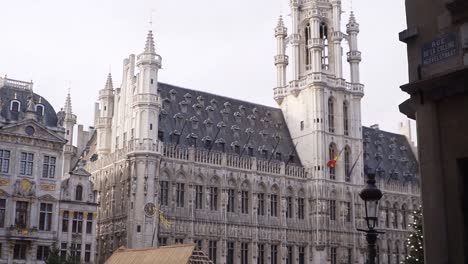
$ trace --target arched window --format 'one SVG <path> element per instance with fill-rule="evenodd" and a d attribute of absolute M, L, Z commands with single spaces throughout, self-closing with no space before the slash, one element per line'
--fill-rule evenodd
<path fill-rule="evenodd" d="M 328 30 L 327 25 L 323 22 L 321 23 L 320 24 L 320 37 L 323 41 L 324 46 L 322 52 L 322 69 L 328 69 L 329 65 L 328 39 Z"/>
<path fill-rule="evenodd" d="M 329 97 L 328 102 L 328 118 L 329 132 L 334 133 L 335 130 L 334 125 L 334 101 L 333 97 Z"/>
<path fill-rule="evenodd" d="M 395 244 L 395 249 L 396 263 L 399 264 L 400 262 L 400 254 L 399 245 L 399 241 L 396 241 Z"/>
<path fill-rule="evenodd" d="M 394 207 L 394 213 L 393 226 L 396 230 L 398 227 L 398 206 L 395 202 Z"/>
<path fill-rule="evenodd" d="M 390 220 L 390 214 L 389 216 L 390 212 L 389 213 L 390 209 L 390 204 L 387 202 L 385 209 L 385 227 L 389 228 L 390 226 L 389 222 Z"/>
<path fill-rule="evenodd" d="M 345 176 L 345 180 L 346 182 L 350 182 L 351 180 L 351 151 L 349 147 L 350 146 L 346 146 L 345 148 L 344 155 L 344 160 Z"/>
<path fill-rule="evenodd" d="M 335 158 L 336 154 L 336 149 L 334 144 L 332 142 L 329 146 L 329 160 L 331 160 Z M 330 166 L 329 169 L 330 179 L 334 179 L 336 178 L 335 171 L 336 173 L 335 167 L 336 166 Z"/>
<path fill-rule="evenodd" d="M 402 205 L 402 227 L 403 229 L 407 229 L 407 220 L 406 209 L 406 205 Z"/>
<path fill-rule="evenodd" d="M 83 189 L 81 185 L 79 185 L 76 187 L 75 194 L 75 200 L 80 201 L 82 201 L 83 197 Z"/>
<path fill-rule="evenodd" d="M 43 114 L 44 116 L 44 106 L 39 104 L 37 104 L 36 107 L 36 112 L 37 114 L 42 116 Z"/>
<path fill-rule="evenodd" d="M 391 262 L 391 241 L 389 241 L 391 240 L 387 241 L 387 263 L 390 264 Z"/>
<path fill-rule="evenodd" d="M 20 110 L 20 102 L 15 100 L 13 101 L 11 101 L 10 110 L 13 112 L 19 112 Z"/>
<path fill-rule="evenodd" d="M 348 104 L 346 100 L 344 103 L 343 101 L 343 119 L 344 135 L 349 135 L 349 130 L 348 109 Z"/>
<path fill-rule="evenodd" d="M 305 44 L 304 42 L 305 50 L 305 58 L 306 70 L 310 70 L 311 64 L 311 60 L 309 48 L 309 40 L 311 39 L 311 35 L 310 24 L 308 23 L 305 28 L 304 37 L 305 35 Z"/>

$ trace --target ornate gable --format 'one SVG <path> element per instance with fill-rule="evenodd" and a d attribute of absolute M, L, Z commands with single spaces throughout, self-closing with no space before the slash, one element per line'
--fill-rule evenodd
<path fill-rule="evenodd" d="M 28 139 L 40 140 L 59 143 L 65 144 L 66 140 L 62 137 L 49 130 L 49 129 L 38 122 L 32 119 L 28 119 L 17 123 L 5 126 L 0 129 L 0 137 L 5 137 L 6 141 L 7 141 L 8 136 L 12 136 Z"/>

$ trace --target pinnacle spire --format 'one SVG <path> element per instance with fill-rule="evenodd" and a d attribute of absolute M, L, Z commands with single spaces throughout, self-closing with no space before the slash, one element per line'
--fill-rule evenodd
<path fill-rule="evenodd" d="M 146 41 L 144 53 L 153 54 L 155 53 L 154 41 L 153 36 L 152 30 L 149 30 Z"/>
<path fill-rule="evenodd" d="M 356 19 L 353 11 L 350 12 L 349 23 L 356 23 Z"/>
<path fill-rule="evenodd" d="M 110 72 L 109 73 L 107 77 L 107 80 L 105 85 L 105 89 L 113 90 L 113 85 L 112 76 Z"/>
<path fill-rule="evenodd" d="M 284 27 L 284 23 L 282 15 L 280 15 L 278 21 L 277 27 L 279 28 L 280 27 Z"/>
<path fill-rule="evenodd" d="M 65 101 L 64 110 L 65 114 L 72 114 L 72 107 L 71 102 L 70 89 L 67 94 L 66 100 Z"/>

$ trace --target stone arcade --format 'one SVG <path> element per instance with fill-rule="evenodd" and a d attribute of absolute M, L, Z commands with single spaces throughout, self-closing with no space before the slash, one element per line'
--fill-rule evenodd
<path fill-rule="evenodd" d="M 278 49 L 274 59 L 277 70 L 277 84 L 273 92 L 279 109 L 162 83 L 157 80 L 162 60 L 155 50 L 152 31 L 148 33 L 144 51 L 137 56 L 132 54 L 124 60 L 122 84 L 114 89 L 110 73 L 105 88 L 99 91 L 99 102 L 95 116 L 96 132 L 88 143 L 86 152 L 83 158 L 99 193 L 98 228 L 98 261 L 102 262 L 121 246 L 139 248 L 178 243 L 196 243 L 216 263 L 238 264 L 347 263 L 364 263 L 366 241 L 356 228 L 363 227 L 363 204 L 357 195 L 364 183 L 364 165 L 377 170 L 379 186 L 385 194 L 381 207 L 380 227 L 386 231 L 379 241 L 379 263 L 397 263 L 404 258 L 409 212 L 419 204 L 419 187 L 416 158 L 408 141 L 404 136 L 361 126 L 361 102 L 365 87 L 359 82 L 359 64 L 362 58 L 357 45 L 359 25 L 351 12 L 345 33 L 340 30 L 342 9 L 340 0 L 321 1 L 291 0 L 292 31 L 289 35 L 281 17 L 274 31 Z M 172 226 L 161 225 L 158 218 L 145 216 L 144 208 L 149 202 L 158 205 Z M 348 42 L 347 60 L 350 65 L 350 81 L 343 80 L 342 41 Z M 338 154 L 339 158 L 334 169 L 325 165 Z M 286 72 L 292 66 L 292 79 L 287 83 Z M 286 54 L 287 45 L 291 46 L 291 64 Z"/>

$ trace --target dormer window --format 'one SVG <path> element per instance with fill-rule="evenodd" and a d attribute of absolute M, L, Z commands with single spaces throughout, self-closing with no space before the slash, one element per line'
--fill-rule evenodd
<path fill-rule="evenodd" d="M 248 156 L 253 157 L 254 153 L 253 155 L 253 148 L 252 147 L 248 147 Z"/>
<path fill-rule="evenodd" d="M 75 193 L 75 200 L 78 201 L 82 201 L 83 197 L 83 187 L 80 185 L 79 184 L 76 188 Z"/>
<path fill-rule="evenodd" d="M 15 100 L 13 101 L 11 101 L 10 110 L 13 112 L 19 112 L 20 110 L 20 102 Z"/>
<path fill-rule="evenodd" d="M 171 142 L 174 143 L 178 144 L 180 140 L 180 134 L 177 132 L 173 132 L 171 135 Z"/>
<path fill-rule="evenodd" d="M 40 104 L 37 104 L 36 107 L 36 113 L 41 116 L 45 115 L 44 114 L 44 106 Z"/>
<path fill-rule="evenodd" d="M 282 161 L 282 154 L 280 152 L 276 152 L 276 156 L 275 154 L 276 160 L 281 161 Z"/>
<path fill-rule="evenodd" d="M 164 141 L 164 132 L 160 130 L 158 132 L 158 140 L 162 142 Z"/>
<path fill-rule="evenodd" d="M 211 139 L 205 139 L 204 143 L 204 147 L 207 149 L 211 149 L 212 141 Z"/>
<path fill-rule="evenodd" d="M 240 146 L 238 145 L 234 145 L 233 148 L 234 148 L 234 152 L 239 155 L 240 155 Z"/>
<path fill-rule="evenodd" d="M 265 159 L 269 158 L 268 157 L 268 151 L 266 149 L 262 149 L 261 152 L 262 157 Z"/>

